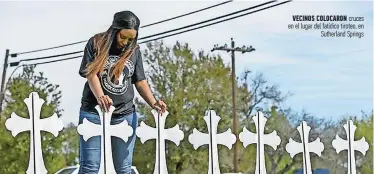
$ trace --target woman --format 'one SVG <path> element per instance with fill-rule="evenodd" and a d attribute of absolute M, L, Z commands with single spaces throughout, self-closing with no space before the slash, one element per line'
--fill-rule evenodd
<path fill-rule="evenodd" d="M 84 87 L 81 103 L 79 122 L 81 124 L 84 118 L 96 124 L 100 124 L 100 118 L 95 108 L 98 104 L 105 113 L 112 106 L 116 107 L 112 115 L 111 125 L 118 124 L 126 120 L 133 129 L 135 133 L 126 142 L 116 137 L 112 137 L 112 144 L 113 160 L 116 173 L 120 174 L 131 173 L 132 159 L 134 144 L 136 139 L 135 132 L 138 121 L 133 102 L 134 94 L 133 83 L 144 100 L 153 108 L 161 112 L 165 112 L 166 106 L 163 101 L 155 99 L 151 92 L 144 73 L 141 53 L 137 44 L 138 32 L 140 21 L 136 15 L 129 11 L 115 13 L 113 23 L 106 32 L 97 34 L 89 39 L 84 51 L 84 54 L 79 72 L 81 76 L 88 79 Z M 85 174 L 98 173 L 100 165 L 100 144 L 101 138 L 98 136 L 90 138 L 88 141 L 84 141 L 82 135 L 80 138 L 80 167 L 79 174 Z"/>

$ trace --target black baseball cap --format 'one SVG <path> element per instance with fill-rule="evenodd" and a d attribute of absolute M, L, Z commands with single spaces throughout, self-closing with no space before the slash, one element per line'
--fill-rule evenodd
<path fill-rule="evenodd" d="M 133 12 L 129 11 L 122 11 L 114 14 L 113 22 L 112 23 L 111 27 L 118 29 L 133 29 L 138 30 L 140 25 L 140 21 L 139 19 Z"/>

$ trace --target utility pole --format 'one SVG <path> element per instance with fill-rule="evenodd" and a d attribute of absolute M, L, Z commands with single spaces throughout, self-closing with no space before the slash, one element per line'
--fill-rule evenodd
<path fill-rule="evenodd" d="M 9 49 L 6 49 L 5 57 L 4 62 L 2 77 L 1 84 L 0 99 L 0 114 L 2 111 L 2 106 L 4 98 L 5 93 L 5 89 L 4 88 L 6 75 L 8 64 L 9 53 Z"/>
<path fill-rule="evenodd" d="M 243 53 L 255 51 L 255 49 L 251 47 L 253 46 L 248 47 L 244 46 L 244 44 L 242 48 L 236 47 L 235 49 L 235 43 L 231 37 L 231 48 L 228 48 L 226 43 L 224 46 L 217 47 L 219 46 L 214 44 L 214 48 L 211 50 L 212 52 L 217 50 L 231 52 L 232 72 L 231 76 L 232 80 L 232 101 L 233 107 L 232 112 L 233 116 L 233 130 L 236 137 L 236 141 L 234 145 L 234 158 L 233 160 L 234 172 L 238 173 L 238 159 L 239 147 L 238 149 L 239 141 L 239 126 L 238 119 L 236 113 L 236 100 L 235 91 L 236 87 L 235 62 L 235 51 L 241 52 Z"/>

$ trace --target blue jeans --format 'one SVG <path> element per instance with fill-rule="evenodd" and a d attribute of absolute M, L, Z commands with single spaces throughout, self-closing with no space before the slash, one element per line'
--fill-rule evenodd
<path fill-rule="evenodd" d="M 135 112 L 134 113 L 127 115 L 113 116 L 111 122 L 112 125 L 118 124 L 126 120 L 131 127 L 133 128 L 134 132 L 129 138 L 127 142 L 125 142 L 121 139 L 117 137 L 111 137 L 112 150 L 113 161 L 115 169 L 117 174 L 131 174 L 131 171 L 133 152 L 136 138 L 135 133 L 138 122 L 137 116 Z M 101 148 L 101 137 L 99 136 L 92 137 L 86 141 L 82 138 L 84 137 L 80 135 L 79 142 L 80 159 L 80 163 L 79 174 L 97 174 L 99 170 L 100 166 Z M 100 124 L 100 120 L 99 115 L 83 111 L 80 111 L 79 124 L 82 124 L 84 118 L 91 122 L 96 124 Z"/>

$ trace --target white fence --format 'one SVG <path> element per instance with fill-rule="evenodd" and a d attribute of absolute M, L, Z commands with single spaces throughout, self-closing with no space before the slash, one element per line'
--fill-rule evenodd
<path fill-rule="evenodd" d="M 19 117 L 14 112 L 5 124 L 6 128 L 11 131 L 13 136 L 24 131 L 30 131 L 30 159 L 26 174 L 46 174 L 47 170 L 44 164 L 41 146 L 41 142 L 40 131 L 50 132 L 57 137 L 59 132 L 63 129 L 63 123 L 55 114 L 48 118 L 40 119 L 40 113 L 44 100 L 40 98 L 36 92 L 32 92 L 24 101 L 28 107 L 30 119 Z M 98 125 L 85 120 L 77 128 L 79 134 L 83 135 L 84 139 L 87 140 L 91 137 L 96 136 L 101 136 L 103 141 L 101 143 L 105 149 L 101 149 L 102 154 L 100 173 L 116 173 L 113 166 L 110 136 L 115 136 L 127 141 L 129 136 L 133 134 L 133 129 L 126 122 L 116 125 L 110 125 L 111 115 L 114 109 L 113 106 L 108 113 L 104 113 L 97 107 L 96 109 L 99 111 L 102 125 Z M 217 132 L 217 128 L 220 118 L 213 110 L 208 110 L 205 114 L 204 119 L 208 128 L 209 133 L 204 133 L 200 132 L 195 128 L 192 134 L 188 135 L 188 140 L 196 150 L 201 146 L 205 145 L 209 145 L 209 165 L 208 174 L 220 174 L 217 144 L 224 145 L 230 149 L 237 139 L 230 129 L 222 133 Z M 179 129 L 179 125 L 175 125 L 173 128 L 165 129 L 164 126 L 169 112 L 165 112 L 161 117 L 154 111 L 152 111 L 156 124 L 156 128 L 151 127 L 142 122 L 136 130 L 136 134 L 140 139 L 142 143 L 150 139 L 156 139 L 156 156 L 154 170 L 154 174 L 167 174 L 167 162 L 165 156 L 165 141 L 168 140 L 173 142 L 178 146 L 181 140 L 185 138 L 184 132 Z M 251 144 L 256 144 L 257 149 L 255 174 L 266 174 L 264 151 L 264 146 L 269 144 L 275 151 L 281 142 L 280 138 L 277 134 L 276 130 L 269 134 L 264 134 L 265 125 L 267 120 L 261 111 L 251 118 L 255 121 L 256 129 L 256 133 L 250 132 L 245 127 L 239 135 L 239 139 L 245 147 Z M 324 149 L 324 145 L 319 138 L 312 142 L 307 141 L 311 129 L 304 120 L 297 128 L 301 138 L 301 144 L 291 138 L 286 146 L 286 150 L 292 158 L 299 153 L 303 153 L 303 168 L 304 174 L 312 174 L 312 168 L 309 153 L 314 153 L 320 156 Z M 366 142 L 364 137 L 357 141 L 354 140 L 354 136 L 356 127 L 350 119 L 343 126 L 348 136 L 345 141 L 337 135 L 335 139 L 331 142 L 337 153 L 347 149 L 348 153 L 348 174 L 356 174 L 356 165 L 354 153 L 358 151 L 365 155 L 369 148 L 369 144 Z M 104 155 L 107 160 L 103 161 Z"/>

